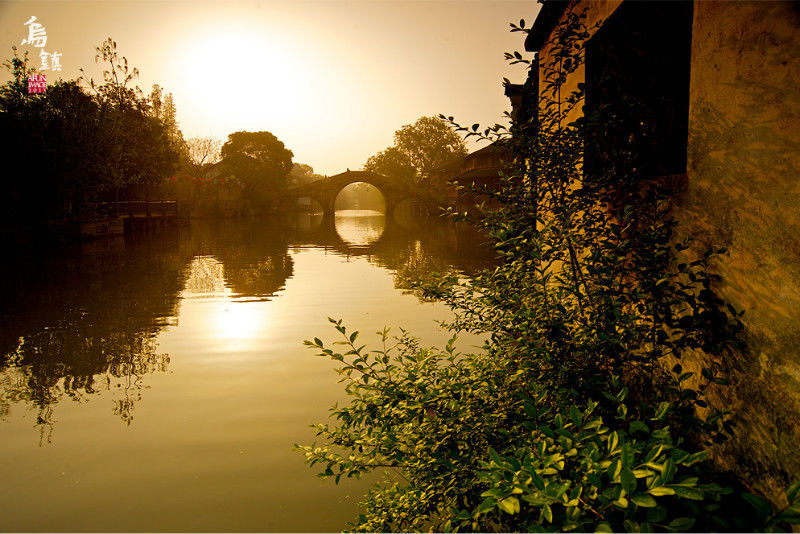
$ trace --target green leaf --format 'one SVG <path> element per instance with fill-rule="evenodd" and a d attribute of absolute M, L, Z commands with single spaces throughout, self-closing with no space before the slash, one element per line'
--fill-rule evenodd
<path fill-rule="evenodd" d="M 668 525 L 668 528 L 674 531 L 683 532 L 687 531 L 693 527 L 695 523 L 695 519 L 687 517 L 683 517 L 672 520 Z"/>
<path fill-rule="evenodd" d="M 623 469 L 628 469 L 630 470 L 633 466 L 633 451 L 630 443 L 628 442 L 623 443 L 621 459 Z"/>
<path fill-rule="evenodd" d="M 692 465 L 699 462 L 705 461 L 710 455 L 710 451 L 706 450 L 702 451 L 689 455 L 684 461 L 685 465 Z"/>
<path fill-rule="evenodd" d="M 656 506 L 658 507 L 648 509 L 646 515 L 646 520 L 651 523 L 659 523 L 663 521 L 667 516 L 667 509 L 663 506 Z"/>
<path fill-rule="evenodd" d="M 703 492 L 695 488 L 674 485 L 670 486 L 674 491 L 675 495 L 682 498 L 693 500 L 703 500 L 704 496 Z"/>
<path fill-rule="evenodd" d="M 544 480 L 535 470 L 531 470 L 530 473 L 531 478 L 534 485 L 538 490 L 544 490 L 545 486 Z"/>
<path fill-rule="evenodd" d="M 677 468 L 673 459 L 669 458 L 664 464 L 664 469 L 662 474 L 662 478 L 663 482 L 670 482 L 674 478 L 676 471 L 677 473 Z"/>
<path fill-rule="evenodd" d="M 649 508 L 655 507 L 657 504 L 655 499 L 650 495 L 642 493 L 638 493 L 631 496 L 630 500 L 639 506 Z"/>
<path fill-rule="evenodd" d="M 497 500 L 488 496 L 478 507 L 475 511 L 476 515 L 479 515 L 485 513 L 495 507 Z"/>
<path fill-rule="evenodd" d="M 613 432 L 609 435 L 608 440 L 608 449 L 611 453 L 612 452 L 616 449 L 618 442 L 618 436 L 617 432 Z"/>
<path fill-rule="evenodd" d="M 663 402 L 661 403 L 660 403 L 659 407 L 655 415 L 654 419 L 659 420 L 663 418 L 666 414 L 670 407 L 670 403 L 668 402 Z"/>
<path fill-rule="evenodd" d="M 647 491 L 652 495 L 657 496 L 674 495 L 675 491 L 671 488 L 661 486 L 663 487 L 659 487 L 653 488 Z"/>
<path fill-rule="evenodd" d="M 609 522 L 605 521 L 600 521 L 596 526 L 594 532 L 597 533 L 612 533 L 614 532 Z"/>
<path fill-rule="evenodd" d="M 576 426 L 580 426 L 582 419 L 581 413 L 575 405 L 570 405 L 570 417 L 572 421 Z"/>
<path fill-rule="evenodd" d="M 796 499 L 797 500 L 800 495 L 800 479 L 791 485 L 790 485 L 786 492 L 787 497 L 787 501 L 792 505 Z"/>
<path fill-rule="evenodd" d="M 552 523 L 553 517 L 552 511 L 550 506 L 546 503 L 542 508 L 541 513 L 541 517 L 549 523 Z"/>
<path fill-rule="evenodd" d="M 609 466 L 607 472 L 609 479 L 613 482 L 617 481 L 621 471 L 621 462 L 618 460 L 614 460 Z"/>
<path fill-rule="evenodd" d="M 649 428 L 646 424 L 642 422 L 637 420 L 630 423 L 630 432 L 633 433 L 637 431 L 641 431 L 646 433 L 650 432 Z"/>
<path fill-rule="evenodd" d="M 631 469 L 623 468 L 621 472 L 621 480 L 623 489 L 629 494 L 633 494 L 636 488 L 636 479 Z"/>
<path fill-rule="evenodd" d="M 509 497 L 498 502 L 497 505 L 500 509 L 512 515 L 518 513 L 520 510 L 520 505 L 519 500 L 515 497 Z"/>
<path fill-rule="evenodd" d="M 760 515 L 766 517 L 772 515 L 773 511 L 773 506 L 768 500 L 761 496 L 750 493 L 742 493 L 741 497 L 745 500 L 752 506 L 753 506 Z"/>
<path fill-rule="evenodd" d="M 489 447 L 489 454 L 494 462 L 499 466 L 500 466 L 504 463 L 499 455 L 493 448 Z"/>
<path fill-rule="evenodd" d="M 787 508 L 777 515 L 776 519 L 788 522 L 792 524 L 796 524 L 800 523 L 800 504 Z"/>

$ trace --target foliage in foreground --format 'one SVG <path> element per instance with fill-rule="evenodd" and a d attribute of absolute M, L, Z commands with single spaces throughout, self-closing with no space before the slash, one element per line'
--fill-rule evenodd
<path fill-rule="evenodd" d="M 511 136 L 497 125 L 482 134 L 506 143 L 516 158 L 499 191 L 485 191 L 501 208 L 484 212 L 476 222 L 489 234 L 503 263 L 466 281 L 446 276 L 419 285 L 426 294 L 446 301 L 457 314 L 450 328 L 491 336 L 481 353 L 463 356 L 454 349 L 455 336 L 444 350 L 424 348 L 406 333 L 394 341 L 382 331 L 383 347 L 375 352 L 357 344 L 358 332 L 348 333 L 340 321 L 332 321 L 343 338 L 340 352 L 316 339 L 305 343 L 337 362 L 351 402 L 332 411 L 334 421 L 316 426 L 322 444 L 302 447 L 308 463 L 320 467 L 322 477 L 357 477 L 374 470 L 384 471 L 387 479 L 371 491 L 354 529 L 363 531 L 452 530 L 511 531 L 589 531 L 784 530 L 800 521 L 800 482 L 790 486 L 780 509 L 730 476 L 716 472 L 708 459 L 711 444 L 734 432 L 727 413 L 712 409 L 705 400 L 710 391 L 727 385 L 712 364 L 727 352 L 740 350 L 741 313 L 726 305 L 713 290 L 718 277 L 708 271 L 709 259 L 723 251 L 714 248 L 702 254 L 674 238 L 667 191 L 642 173 L 641 144 L 648 142 L 649 127 L 635 108 L 599 109 L 583 118 L 583 87 L 567 91 L 566 81 L 582 62 L 580 49 L 588 34 L 581 13 L 570 12 L 560 28 L 548 63 L 541 66 L 544 89 L 536 121 L 512 121 Z M 589 168 L 582 165 L 585 141 L 621 140 Z M 680 362 L 686 357 L 709 363 L 700 373 L 685 372 Z M 480 135 L 476 124 L 467 135 Z"/>
<path fill-rule="evenodd" d="M 565 530 L 588 531 L 717 531 L 781 530 L 800 519 L 800 481 L 786 491 L 790 505 L 777 510 L 764 498 L 715 482 L 706 462 L 708 454 L 681 438 L 679 422 L 689 389 L 678 387 L 676 400 L 651 406 L 634 402 L 618 379 L 608 381 L 609 391 L 596 400 L 577 402 L 570 392 L 555 391 L 532 380 L 526 372 L 491 349 L 483 355 L 462 355 L 454 350 L 454 337 L 442 351 L 423 347 L 406 334 L 391 342 L 388 330 L 380 333 L 384 347 L 373 352 L 358 344 L 358 332 L 348 333 L 340 321 L 333 321 L 345 348 L 340 351 L 325 347 L 319 338 L 306 343 L 341 364 L 338 370 L 352 399 L 348 406 L 331 410 L 335 423 L 315 426 L 323 444 L 300 447 L 311 466 L 319 465 L 322 477 L 358 477 L 375 469 L 385 471 L 385 481 L 372 489 L 365 502 L 366 511 L 354 526 L 357 531 L 518 531 Z"/>

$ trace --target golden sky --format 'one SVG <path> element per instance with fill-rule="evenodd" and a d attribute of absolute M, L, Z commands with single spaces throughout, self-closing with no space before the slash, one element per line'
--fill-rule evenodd
<path fill-rule="evenodd" d="M 234 130 L 270 130 L 295 153 L 294 161 L 312 165 L 317 173 L 332 174 L 361 167 L 369 156 L 393 144 L 393 131 L 423 115 L 448 114 L 465 124 L 499 122 L 509 105 L 501 86 L 502 76 L 519 82 L 526 76 L 521 66 L 507 67 L 502 52 L 523 49 L 523 34 L 509 32 L 509 22 L 525 18 L 529 25 L 540 7 L 534 0 L 432 1 L 229 1 L 205 2 L 187 1 L 7 1 L 0 3 L 0 33 L 6 48 L 1 58 L 10 58 L 12 44 L 30 52 L 36 66 L 42 49 L 20 44 L 29 34 L 24 23 L 34 15 L 47 31 L 46 52 L 61 52 L 62 72 L 44 71 L 49 82 L 57 78 L 76 79 L 82 67 L 97 80 L 100 71 L 94 64 L 94 48 L 108 36 L 116 40 L 119 52 L 141 71 L 138 85 L 147 93 L 155 82 L 174 95 L 178 121 L 185 136 L 214 136 L 224 140 Z"/>

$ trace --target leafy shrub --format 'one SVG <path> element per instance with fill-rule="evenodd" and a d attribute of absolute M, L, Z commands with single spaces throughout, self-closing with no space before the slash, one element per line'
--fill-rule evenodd
<path fill-rule="evenodd" d="M 495 354 L 465 355 L 456 352 L 453 337 L 443 351 L 422 347 L 407 333 L 392 341 L 388 329 L 380 333 L 384 348 L 373 352 L 357 344 L 359 332 L 349 334 L 340 321 L 333 321 L 343 338 L 344 351 L 337 352 L 316 339 L 305 343 L 319 350 L 319 355 L 342 363 L 338 370 L 352 401 L 348 406 L 331 410 L 336 425 L 320 424 L 315 427 L 324 444 L 299 447 L 310 465 L 320 465 L 320 477 L 358 477 L 367 472 L 383 469 L 386 480 L 371 491 L 354 529 L 361 531 L 548 530 L 606 531 L 779 530 L 800 519 L 800 482 L 788 489 L 790 505 L 777 511 L 766 499 L 716 482 L 707 460 L 708 452 L 682 440 L 674 422 L 680 421 L 681 401 L 634 407 L 626 388 L 615 378 L 608 383 L 610 390 L 599 399 L 575 405 L 571 393 L 543 386 Z"/>

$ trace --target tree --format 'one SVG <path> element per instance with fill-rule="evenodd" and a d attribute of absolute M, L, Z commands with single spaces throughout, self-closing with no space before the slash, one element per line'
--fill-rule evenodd
<path fill-rule="evenodd" d="M 87 79 L 89 86 L 95 93 L 98 100 L 104 104 L 110 104 L 119 109 L 130 108 L 142 110 L 147 107 L 147 102 L 138 86 L 130 84 L 140 75 L 137 68 L 129 66 L 127 58 L 118 54 L 116 41 L 109 37 L 96 48 L 95 63 L 104 63 L 107 68 L 103 72 L 103 83 L 99 84 L 91 78 Z M 81 68 L 81 74 L 86 74 Z"/>
<path fill-rule="evenodd" d="M 325 176 L 315 173 L 313 167 L 307 164 L 299 163 L 295 163 L 290 173 L 289 179 L 294 184 L 299 185 L 316 181 L 325 178 Z"/>
<path fill-rule="evenodd" d="M 103 161 L 98 147 L 103 145 L 99 122 L 99 106 L 75 81 L 59 81 L 49 87 L 44 94 L 27 94 L 26 79 L 35 70 L 27 66 L 27 53 L 20 58 L 14 48 L 14 57 L 3 65 L 13 74 L 13 79 L 0 88 L 0 150 L 7 160 L 25 162 L 26 180 L 10 180 L 3 185 L 11 201 L 6 215 L 32 217 L 38 219 L 52 218 L 71 214 L 74 204 L 87 200 L 104 177 L 101 168 Z"/>
<path fill-rule="evenodd" d="M 95 61 L 104 63 L 106 68 L 103 72 L 103 83 L 99 84 L 89 77 L 88 83 L 100 108 L 100 125 L 103 131 L 103 144 L 98 148 L 105 156 L 105 174 L 109 188 L 113 189 L 115 199 L 125 190 L 130 196 L 129 186 L 143 185 L 145 199 L 149 194 L 149 187 L 158 184 L 163 177 L 173 172 L 178 162 L 180 144 L 177 139 L 180 134 L 174 121 L 174 107 L 171 103 L 171 94 L 161 101 L 161 89 L 155 87 L 152 94 L 159 115 L 172 111 L 172 121 L 155 115 L 148 99 L 143 96 L 140 88 L 132 84 L 139 74 L 138 69 L 130 67 L 127 58 L 118 54 L 116 41 L 108 37 L 96 50 Z"/>
<path fill-rule="evenodd" d="M 406 182 L 413 182 L 418 175 L 417 170 L 412 164 L 407 154 L 402 151 L 396 146 L 392 146 L 370 157 L 364 165 L 364 170 L 390 177 Z"/>
<path fill-rule="evenodd" d="M 73 205 L 90 199 L 98 192 L 104 179 L 102 153 L 96 149 L 103 144 L 100 122 L 99 106 L 80 86 L 76 81 L 63 82 L 59 81 L 47 90 L 47 103 L 49 111 L 47 122 L 47 142 L 43 148 L 47 151 L 45 159 L 48 163 L 48 180 L 53 182 L 49 188 L 63 202 Z"/>
<path fill-rule="evenodd" d="M 191 175 L 194 171 L 191 154 L 189 152 L 189 147 L 178 125 L 176 115 L 176 108 L 174 102 L 172 93 L 164 93 L 163 89 L 157 84 L 153 84 L 149 100 L 149 115 L 159 120 L 164 127 L 170 147 L 178 154 L 178 166 L 182 169 L 187 170 Z"/>
<path fill-rule="evenodd" d="M 27 94 L 26 77 L 35 71 L 27 65 L 27 54 L 20 57 L 14 48 L 14 57 L 3 65 L 12 73 L 13 79 L 0 88 L 0 151 L 7 160 L 25 162 L 26 180 L 9 180 L 4 184 L 11 206 L 4 215 L 42 220 L 74 215 L 76 205 L 99 199 L 104 192 L 113 191 L 113 195 L 141 193 L 147 198 L 150 187 L 172 172 L 177 161 L 177 149 L 170 140 L 168 128 L 153 111 L 161 109 L 160 88 L 153 88 L 153 107 L 132 82 L 139 72 L 117 53 L 116 43 L 109 39 L 96 48 L 96 61 L 106 63 L 102 84 L 89 79 L 88 90 L 77 80 L 56 82 L 42 94 Z"/>
<path fill-rule="evenodd" d="M 46 99 L 45 95 L 27 94 L 27 76 L 35 73 L 35 69 L 29 66 L 27 51 L 22 56 L 18 55 L 16 47 L 12 47 L 14 57 L 4 62 L 3 67 L 12 74 L 12 79 L 4 84 L 0 89 L 0 154 L 7 163 L 16 162 L 16 167 L 25 168 L 25 180 L 18 180 L 13 173 L 4 173 L 3 188 L 9 200 L 6 210 L 0 215 L 15 216 L 29 213 L 38 192 L 42 189 L 40 181 L 45 174 L 42 164 L 41 148 L 44 144 L 41 122 L 46 115 Z"/>
<path fill-rule="evenodd" d="M 422 180 L 426 179 L 430 170 L 446 163 L 459 156 L 465 156 L 467 152 L 464 142 L 457 133 L 453 131 L 445 121 L 436 117 L 422 117 L 413 124 L 407 125 L 395 132 L 395 143 L 399 150 L 406 155 Z"/>
<path fill-rule="evenodd" d="M 201 137 L 197 136 L 189 138 L 186 142 L 190 162 L 196 175 L 205 165 L 216 163 L 219 160 L 222 143 L 219 139 L 211 137 Z"/>
<path fill-rule="evenodd" d="M 395 145 L 369 158 L 364 166 L 366 170 L 408 181 L 421 181 L 427 179 L 431 170 L 467 153 L 466 145 L 445 121 L 436 117 L 422 117 L 414 123 L 405 125 L 394 133 Z"/>
<path fill-rule="evenodd" d="M 293 152 L 285 147 L 284 143 L 271 133 L 266 131 L 253 132 L 239 131 L 229 135 L 221 150 L 221 158 L 223 163 L 236 178 L 243 182 L 246 192 L 251 195 L 262 196 L 273 190 L 285 188 L 288 175 L 293 166 L 292 160 Z"/>
<path fill-rule="evenodd" d="M 2 67 L 11 73 L 12 79 L 0 87 L 0 109 L 4 112 L 12 112 L 19 106 L 23 105 L 31 100 L 25 97 L 32 96 L 34 100 L 42 97 L 35 95 L 28 95 L 27 90 L 27 77 L 37 71 L 34 67 L 29 66 L 29 55 L 27 51 L 20 57 L 17 50 L 16 46 L 12 46 L 12 58 L 3 62 Z"/>

